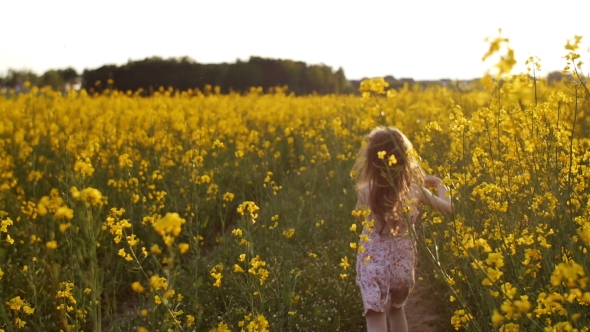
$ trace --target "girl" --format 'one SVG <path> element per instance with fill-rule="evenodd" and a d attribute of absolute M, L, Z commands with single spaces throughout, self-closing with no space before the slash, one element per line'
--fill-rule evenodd
<path fill-rule="evenodd" d="M 370 209 L 371 214 L 365 219 L 360 246 L 356 264 L 357 274 L 356 281 L 361 291 L 368 332 L 379 331 L 387 331 L 387 317 L 392 332 L 405 332 L 408 328 L 403 307 L 414 284 L 414 269 L 416 262 L 414 243 L 408 232 L 407 226 L 412 227 L 420 214 L 418 205 L 428 205 L 442 213 L 452 213 L 451 199 L 446 196 L 446 189 L 439 178 L 424 174 L 412 150 L 412 145 L 405 135 L 397 129 L 388 127 L 378 127 L 366 136 L 366 145 L 361 149 L 354 167 L 357 177 L 356 189 L 358 197 L 357 208 L 366 207 Z M 422 186 L 438 188 L 436 196 Z"/>

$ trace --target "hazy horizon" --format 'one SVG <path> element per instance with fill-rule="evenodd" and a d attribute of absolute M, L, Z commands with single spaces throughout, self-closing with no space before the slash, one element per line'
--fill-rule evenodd
<path fill-rule="evenodd" d="M 341 2 L 337 6 L 324 2 L 303 0 L 296 3 L 256 0 L 247 3 L 242 1 L 170 1 L 166 3 L 106 0 L 99 3 L 82 3 L 69 0 L 12 2 L 3 5 L 5 16 L 0 23 L 4 41 L 0 46 L 0 75 L 6 75 L 7 69 L 30 70 L 39 75 L 50 69 L 74 68 L 79 72 L 109 64 L 119 65 L 153 56 L 166 58 L 187 56 L 200 63 L 232 63 L 238 59 L 246 61 L 252 56 L 286 59 L 313 64 L 325 64 L 335 69 L 342 67 L 348 80 L 390 75 L 396 78 L 412 78 L 416 80 L 469 79 L 481 77 L 494 61 L 482 63 L 481 59 L 488 47 L 484 38 L 497 35 L 499 27 L 504 37 L 509 38 L 517 60 L 515 72 L 525 72 L 525 60 L 532 55 L 540 58 L 544 71 L 541 75 L 564 68 L 565 40 L 581 35 L 590 38 L 590 27 L 581 19 L 576 19 L 571 12 L 584 7 L 585 2 L 578 0 L 561 1 L 559 6 L 527 0 L 516 2 L 506 1 L 429 1 L 402 3 L 391 1 Z M 587 60 L 587 40 L 582 38 L 581 61 Z"/>

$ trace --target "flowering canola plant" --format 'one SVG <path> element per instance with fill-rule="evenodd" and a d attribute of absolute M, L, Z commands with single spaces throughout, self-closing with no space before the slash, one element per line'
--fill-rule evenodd
<path fill-rule="evenodd" d="M 141 97 L 139 92 L 107 90 L 100 95 L 85 91 L 58 93 L 46 88 L 0 94 L 0 223 L 0 330 L 158 330 L 183 331 L 358 330 L 364 328 L 360 295 L 353 279 L 356 254 L 368 239 L 359 236 L 362 227 L 372 227 L 368 210 L 352 210 L 356 201 L 350 170 L 365 134 L 378 125 L 396 126 L 410 137 L 426 172 L 442 176 L 453 200 L 453 214 L 447 217 L 425 210 L 420 221 L 421 232 L 415 235 L 422 258 L 434 264 L 420 264 L 439 281 L 435 291 L 449 301 L 446 323 L 452 329 L 478 331 L 499 330 L 588 331 L 590 297 L 588 248 L 590 244 L 589 172 L 590 158 L 588 86 L 583 75 L 578 37 L 568 42 L 565 81 L 551 82 L 536 75 L 541 63 L 530 58 L 530 74 L 510 75 L 515 51 L 505 47 L 506 38 L 490 38 L 489 59 L 506 49 L 492 73 L 477 81 L 449 86 L 407 85 L 395 90 L 383 79 L 365 80 L 356 95 L 294 96 L 283 87 L 266 93 L 256 87 L 246 94 L 221 94 L 213 88 L 182 92 L 162 88 L 151 97 Z"/>

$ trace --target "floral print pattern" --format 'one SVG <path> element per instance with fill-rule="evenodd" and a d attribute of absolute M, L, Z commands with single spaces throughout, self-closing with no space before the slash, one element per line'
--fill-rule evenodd
<path fill-rule="evenodd" d="M 414 272 L 416 262 L 416 255 L 415 244 L 407 229 L 407 225 L 403 220 L 396 235 L 391 232 L 383 231 L 380 235 L 379 226 L 374 228 L 365 226 L 362 231 L 370 240 L 366 242 L 361 240 L 361 244 L 365 250 L 358 253 L 356 267 L 357 274 L 356 282 L 360 289 L 364 306 L 363 316 L 370 310 L 381 312 L 386 312 L 391 306 L 400 308 L 405 305 L 409 294 L 415 283 Z M 419 214 L 416 208 L 410 217 L 410 227 L 412 227 Z M 372 220 L 372 214 L 366 220 Z"/>

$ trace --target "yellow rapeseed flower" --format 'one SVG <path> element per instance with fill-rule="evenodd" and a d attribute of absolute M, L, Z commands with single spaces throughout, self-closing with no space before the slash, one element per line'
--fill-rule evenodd
<path fill-rule="evenodd" d="M 62 206 L 57 209 L 54 216 L 57 219 L 64 219 L 64 218 L 69 220 L 73 219 L 74 215 L 74 211 L 73 210 L 66 207 L 67 206 Z"/>
<path fill-rule="evenodd" d="M 350 264 L 349 264 L 347 256 L 346 256 L 342 258 L 341 257 L 341 261 L 340 265 L 344 270 L 345 268 L 345 270 L 350 268 Z"/>
<path fill-rule="evenodd" d="M 163 237 L 169 234 L 173 236 L 177 238 L 181 231 L 181 227 L 186 221 L 179 216 L 178 213 L 167 213 L 164 217 L 159 219 L 152 225 L 156 232 Z"/>
<path fill-rule="evenodd" d="M 133 282 L 131 286 L 134 291 L 138 293 L 143 293 L 145 290 L 143 286 L 142 286 L 140 282 L 136 281 L 137 282 Z"/>
<path fill-rule="evenodd" d="M 187 253 L 190 247 L 191 246 L 187 243 L 180 243 L 178 246 L 180 253 L 183 254 Z"/>
<path fill-rule="evenodd" d="M 398 163 L 397 159 L 396 159 L 395 155 L 392 154 L 388 159 L 388 165 L 391 166 L 392 166 Z"/>
<path fill-rule="evenodd" d="M 292 229 L 285 230 L 283 233 L 284 236 L 288 238 L 290 238 L 294 235 L 295 231 L 295 229 L 291 228 Z"/>

